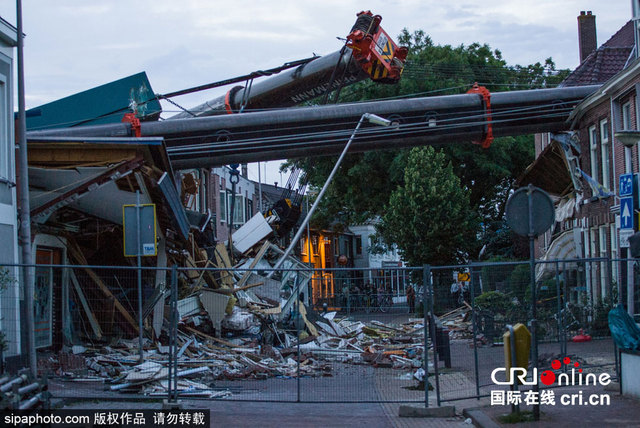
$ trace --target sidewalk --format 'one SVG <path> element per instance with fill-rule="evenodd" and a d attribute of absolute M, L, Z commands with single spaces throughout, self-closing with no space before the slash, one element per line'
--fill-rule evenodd
<path fill-rule="evenodd" d="M 416 427 L 455 428 L 471 427 L 461 415 L 451 418 L 399 418 L 398 413 L 399 404 L 388 404 L 366 403 L 359 404 L 319 403 L 286 403 L 196 400 L 184 400 L 183 409 L 211 409 L 211 427 L 247 427 L 251 426 L 270 427 L 352 427 L 382 428 L 391 427 L 411 428 Z M 116 409 L 121 410 L 138 409 L 158 409 L 162 407 L 160 403 L 140 402 L 101 401 L 103 402 L 79 402 L 67 404 L 64 409 Z"/>
<path fill-rule="evenodd" d="M 496 424 L 478 422 L 474 417 L 474 424 L 487 428 L 494 426 L 523 428 L 538 427 L 573 427 L 588 426 L 611 427 L 625 427 L 640 426 L 640 400 L 622 396 L 616 391 L 605 390 L 603 386 L 575 386 L 563 388 L 555 388 L 556 405 L 541 405 L 541 417 L 539 422 L 524 422 L 516 424 L 499 423 L 499 417 L 510 412 L 510 406 L 485 406 L 474 410 L 475 414 L 482 413 Z M 559 401 L 559 397 L 563 394 L 581 394 L 584 402 L 591 394 L 607 394 L 610 398 L 610 405 L 591 405 L 587 403 L 570 405 L 562 405 Z M 521 406 L 521 410 L 532 410 L 531 407 Z"/>

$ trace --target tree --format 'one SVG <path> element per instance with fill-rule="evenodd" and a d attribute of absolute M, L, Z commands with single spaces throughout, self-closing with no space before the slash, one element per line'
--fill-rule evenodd
<path fill-rule="evenodd" d="M 541 88 L 557 85 L 568 74 L 568 70 L 558 71 L 550 58 L 541 63 L 525 66 L 508 66 L 499 50 L 493 50 L 486 44 L 474 43 L 468 46 L 435 45 L 422 30 L 411 34 L 405 28 L 398 38 L 399 44 L 410 47 L 403 78 L 397 85 L 382 85 L 368 80 L 343 89 L 338 101 L 347 102 L 398 97 L 454 94 L 466 92 L 476 81 L 493 91 Z M 488 150 L 473 144 L 442 145 L 442 151 L 450 162 L 462 188 L 469 192 L 469 204 L 482 218 L 482 233 L 466 251 L 475 258 L 503 218 L 506 200 L 517 179 L 534 159 L 533 136 L 497 138 Z M 314 224 L 325 227 L 337 221 L 347 224 L 355 223 L 384 214 L 391 193 L 399 186 L 404 186 L 405 169 L 409 151 L 405 149 L 354 154 L 346 157 L 314 219 Z M 322 187 L 337 158 L 291 160 L 286 166 L 296 165 L 308 173 L 312 186 Z M 490 254 L 507 256 L 510 252 L 506 239 L 499 245 L 492 245 Z"/>
<path fill-rule="evenodd" d="M 462 262 L 467 258 L 466 251 L 477 238 L 479 219 L 469 201 L 470 192 L 461 187 L 459 178 L 454 174 L 452 165 L 443 152 L 428 146 L 411 149 L 404 172 L 404 184 L 391 194 L 379 227 L 380 234 L 387 244 L 396 243 L 403 258 L 410 266 L 420 266 L 424 264 L 443 265 Z"/>

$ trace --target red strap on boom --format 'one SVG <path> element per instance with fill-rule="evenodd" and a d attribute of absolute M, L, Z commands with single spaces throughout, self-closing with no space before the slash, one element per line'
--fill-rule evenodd
<path fill-rule="evenodd" d="M 485 107 L 486 127 L 486 131 L 481 141 L 474 141 L 475 144 L 480 144 L 483 149 L 488 149 L 493 141 L 492 117 L 491 104 L 491 94 L 489 90 L 484 86 L 480 86 L 476 83 L 474 83 L 473 87 L 466 93 L 471 94 L 476 94 L 480 95 L 483 101 Z"/>
<path fill-rule="evenodd" d="M 126 123 L 127 122 L 131 124 L 131 128 L 133 132 L 135 137 L 141 137 L 141 127 L 140 120 L 137 118 L 135 113 L 125 113 L 123 117 L 122 122 Z"/>

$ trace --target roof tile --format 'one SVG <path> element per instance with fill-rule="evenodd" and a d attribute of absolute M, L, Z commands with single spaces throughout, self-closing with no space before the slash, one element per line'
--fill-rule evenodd
<path fill-rule="evenodd" d="M 560 86 L 580 86 L 598 84 L 604 83 L 622 70 L 623 70 L 633 49 L 634 45 L 633 22 L 629 21 L 606 42 L 588 56 L 563 82 Z"/>

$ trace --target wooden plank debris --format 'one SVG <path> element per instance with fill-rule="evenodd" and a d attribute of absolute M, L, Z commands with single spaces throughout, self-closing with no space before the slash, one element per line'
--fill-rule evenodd
<path fill-rule="evenodd" d="M 84 270 L 105 295 L 109 298 L 113 300 L 115 307 L 134 330 L 138 333 L 138 326 L 136 321 L 129 313 L 104 283 L 92 269 L 84 267 Z M 68 240 L 69 244 L 67 247 L 70 254 L 80 265 L 88 265 L 88 262 L 78 247 L 73 242 Z"/>
<path fill-rule="evenodd" d="M 102 331 L 98 322 L 88 303 L 86 298 L 78 282 L 74 272 L 71 269 L 70 272 L 69 277 L 74 287 L 75 292 L 79 299 L 92 329 L 97 340 L 102 340 Z"/>

